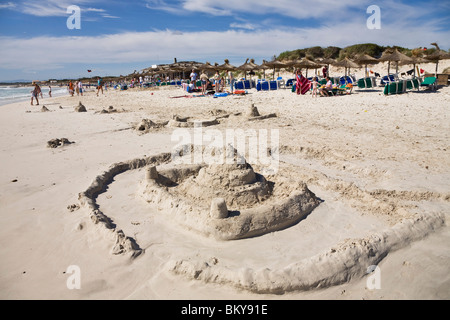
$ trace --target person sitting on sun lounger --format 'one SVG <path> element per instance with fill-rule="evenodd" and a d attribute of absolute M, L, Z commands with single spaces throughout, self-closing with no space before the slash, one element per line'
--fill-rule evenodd
<path fill-rule="evenodd" d="M 320 92 L 321 96 L 329 96 L 332 91 L 332 83 L 329 77 L 326 77 L 327 82 L 325 86 L 320 89 Z"/>

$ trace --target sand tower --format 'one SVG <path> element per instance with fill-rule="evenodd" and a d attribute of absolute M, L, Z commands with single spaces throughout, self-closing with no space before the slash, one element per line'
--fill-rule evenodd
<path fill-rule="evenodd" d="M 205 235 L 224 240 L 238 239 L 256 236 L 286 228 L 297 223 L 311 213 L 313 209 L 319 205 L 319 201 L 304 183 L 292 181 L 277 181 L 275 176 L 270 182 L 262 175 L 254 171 L 253 167 L 235 152 L 234 163 L 187 165 L 173 164 L 167 167 L 149 167 L 146 172 L 146 178 L 141 182 L 140 194 L 148 203 L 155 205 L 163 213 L 189 229 Z"/>

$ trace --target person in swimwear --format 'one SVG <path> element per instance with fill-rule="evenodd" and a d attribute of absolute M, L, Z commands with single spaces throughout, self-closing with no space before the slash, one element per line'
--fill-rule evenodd
<path fill-rule="evenodd" d="M 32 95 L 31 100 L 31 105 L 33 105 L 33 100 L 35 97 L 37 104 L 35 105 L 39 105 L 39 102 L 38 97 L 40 93 L 41 95 L 41 90 L 38 84 L 36 83 L 34 83 L 35 88 L 34 86 L 34 88 L 32 92 L 31 90 Z"/>

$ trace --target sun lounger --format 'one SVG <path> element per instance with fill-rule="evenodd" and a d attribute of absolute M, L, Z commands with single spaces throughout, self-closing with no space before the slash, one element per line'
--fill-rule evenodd
<path fill-rule="evenodd" d="M 428 87 L 429 88 L 433 91 L 436 91 L 437 89 L 436 81 L 436 77 L 428 77 L 424 79 L 422 83 L 420 83 L 420 86 L 424 87 Z"/>
<path fill-rule="evenodd" d="M 396 75 L 391 74 L 387 76 L 384 76 L 381 80 L 381 85 L 385 85 L 389 83 L 394 82 L 397 80 L 395 76 Z"/>
<path fill-rule="evenodd" d="M 266 91 L 270 90 L 270 86 L 268 81 L 261 81 L 257 83 L 256 86 L 257 91 Z"/>
<path fill-rule="evenodd" d="M 395 82 L 390 82 L 385 85 L 384 94 L 387 95 L 392 95 L 397 94 L 397 90 L 398 84 Z"/>
<path fill-rule="evenodd" d="M 357 84 L 358 88 L 363 88 L 361 89 L 367 88 L 371 88 L 376 87 L 376 79 L 373 77 L 369 77 L 365 78 L 362 78 L 357 81 Z"/>
<path fill-rule="evenodd" d="M 288 79 L 286 82 L 285 87 L 292 87 L 295 81 L 295 79 Z"/>
<path fill-rule="evenodd" d="M 242 81 L 238 81 L 236 82 L 235 83 L 235 89 L 238 90 L 244 90 L 244 82 Z"/>
<path fill-rule="evenodd" d="M 397 94 L 401 94 L 406 92 L 406 84 L 404 80 L 401 80 L 396 83 L 398 83 L 397 88 Z"/>
<path fill-rule="evenodd" d="M 415 79 L 411 79 L 405 80 L 406 86 L 406 90 L 413 90 L 415 89 L 420 90 L 420 83 L 418 78 L 413 78 Z"/>
<path fill-rule="evenodd" d="M 278 88 L 282 87 L 286 88 L 285 80 L 281 77 L 278 77 L 276 80 Z"/>
<path fill-rule="evenodd" d="M 274 80 L 273 80 L 269 82 L 269 89 L 272 90 L 277 90 L 278 88 L 278 82 Z"/>

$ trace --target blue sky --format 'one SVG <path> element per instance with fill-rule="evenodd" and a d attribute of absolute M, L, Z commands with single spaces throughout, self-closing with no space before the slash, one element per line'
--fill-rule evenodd
<path fill-rule="evenodd" d="M 445 50 L 450 49 L 450 1 L 394 1 L 390 0 L 374 1 L 370 0 L 348 1 L 322 0 L 311 1 L 295 0 L 229 0 L 225 1 L 201 0 L 144 0 L 140 1 L 92 0 L 21 0 L 17 1 L 0 1 L 0 81 L 23 79 L 76 78 L 90 75 L 88 69 L 101 76 L 126 74 L 157 64 L 170 63 L 174 61 L 193 60 L 201 62 L 222 63 L 226 58 L 236 66 L 244 63 L 246 58 L 253 58 L 259 64 L 284 51 L 319 45 L 343 47 L 358 43 L 376 43 L 382 45 L 398 45 L 410 48 L 431 47 L 430 42 L 436 42 Z M 368 29 L 366 23 L 370 15 L 366 12 L 369 5 L 378 5 L 381 11 L 381 29 Z M 66 23 L 71 14 L 66 11 L 71 4 L 81 8 L 81 29 L 68 29 Z"/>

